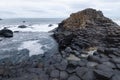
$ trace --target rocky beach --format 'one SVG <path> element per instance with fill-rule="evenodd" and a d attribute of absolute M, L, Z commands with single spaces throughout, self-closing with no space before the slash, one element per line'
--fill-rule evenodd
<path fill-rule="evenodd" d="M 15 32 L 11 33 L 10 31 L 5 32 L 1 30 L 0 32 L 0 36 L 2 36 L 0 39 L 0 80 L 120 80 L 120 26 L 116 23 L 114 22 L 110 19 L 104 16 L 104 15 L 101 10 L 100 12 L 94 9 L 88 8 L 83 10 L 76 13 L 72 13 L 68 18 L 59 23 L 58 27 L 50 32 L 46 33 L 34 32 Z M 5 38 L 8 37 L 10 38 Z"/>

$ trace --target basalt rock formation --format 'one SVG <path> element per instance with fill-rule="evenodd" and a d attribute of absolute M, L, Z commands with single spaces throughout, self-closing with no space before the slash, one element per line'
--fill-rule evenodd
<path fill-rule="evenodd" d="M 97 11 L 94 9 L 89 8 L 84 10 L 83 10 L 76 13 L 72 13 L 69 18 L 68 18 L 64 20 L 60 23 L 59 28 L 64 28 L 64 30 L 72 30 L 72 31 L 76 29 L 86 28 L 92 26 L 119 26 L 110 19 L 104 16 L 102 12 L 101 11 Z"/>
<path fill-rule="evenodd" d="M 72 14 L 69 18 L 65 20 L 60 23 L 58 28 L 54 31 L 54 37 L 57 41 L 59 44 L 59 52 L 46 59 L 47 54 L 37 55 L 35 55 L 22 62 L 20 61 L 19 63 L 15 64 L 9 61 L 3 61 L 0 65 L 0 80 L 120 80 L 120 37 L 120 27 L 114 22 L 108 18 L 107 18 L 103 15 L 101 11 L 97 11 L 93 9 L 85 9 L 85 10 Z M 18 59 L 20 55 L 18 53 Z"/>
<path fill-rule="evenodd" d="M 69 46 L 74 49 L 75 46 L 81 49 L 86 49 L 92 47 L 119 47 L 120 45 L 117 43 L 119 42 L 120 28 L 117 24 L 110 19 L 104 16 L 102 12 L 101 11 L 97 11 L 93 9 L 87 8 L 89 9 L 86 9 L 82 11 L 75 13 L 71 14 L 70 17 L 60 23 L 59 26 L 55 32 L 55 35 L 54 35 L 60 45 L 60 49 L 64 49 Z"/>
<path fill-rule="evenodd" d="M 61 56 L 65 59 L 69 61 L 71 61 L 74 63 L 69 64 L 67 68 L 68 74 L 69 72 L 72 76 L 67 80 L 120 80 L 120 57 L 120 26 L 118 25 L 110 19 L 104 16 L 102 12 L 94 9 L 89 8 L 79 12 L 71 14 L 70 17 L 64 20 L 60 23 L 58 28 L 56 30 L 54 36 L 57 41 L 59 44 L 59 49 Z M 79 66 L 79 67 L 77 66 L 78 64 Z"/>

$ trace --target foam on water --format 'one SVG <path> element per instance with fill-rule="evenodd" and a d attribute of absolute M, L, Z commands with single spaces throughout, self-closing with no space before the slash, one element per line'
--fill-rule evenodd
<path fill-rule="evenodd" d="M 29 54 L 29 56 L 41 54 L 44 54 L 44 50 L 41 49 L 43 45 L 39 44 L 38 41 L 39 40 L 36 40 L 32 41 L 27 41 L 23 42 L 23 43 L 18 49 L 18 50 L 27 49 L 30 51 Z"/>
<path fill-rule="evenodd" d="M 57 27 L 59 26 L 57 24 L 53 24 L 53 26 L 49 27 L 48 25 L 50 24 L 41 24 L 43 25 L 37 24 L 33 24 L 35 25 L 26 25 L 29 27 L 25 28 L 18 28 L 19 25 L 9 25 L 3 26 L 5 25 L 0 25 L 1 26 L 0 29 L 4 29 L 2 28 L 6 27 L 11 30 L 14 31 L 27 32 L 47 32 L 52 30 L 56 28 Z"/>
<path fill-rule="evenodd" d="M 115 20 L 115 21 L 119 26 L 120 24 L 120 20 Z"/>

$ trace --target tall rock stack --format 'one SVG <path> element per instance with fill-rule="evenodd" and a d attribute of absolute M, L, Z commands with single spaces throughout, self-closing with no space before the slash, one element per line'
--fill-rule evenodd
<path fill-rule="evenodd" d="M 117 26 L 116 22 L 115 24 L 111 19 L 105 17 L 101 11 L 97 11 L 94 9 L 89 8 L 87 9 L 86 9 L 82 11 L 76 13 L 72 13 L 69 18 L 65 19 L 67 20 L 62 21 L 62 24 L 61 22 L 59 27 L 72 30 L 77 29 L 86 28 L 88 25 L 88 27 L 91 26 L 113 26 L 111 25 Z"/>
<path fill-rule="evenodd" d="M 110 19 L 104 16 L 102 12 L 100 11 L 96 11 L 95 9 L 91 9 L 89 8 L 79 12 L 71 14 L 70 17 L 60 23 L 59 26 L 56 30 L 54 36 L 57 41 L 59 44 L 59 48 L 61 56 L 69 62 L 69 63 L 66 69 L 68 71 L 70 78 L 67 79 L 70 80 L 120 80 L 120 26 L 118 25 Z"/>
<path fill-rule="evenodd" d="M 92 47 L 112 47 L 110 46 L 118 47 L 120 46 L 119 43 L 120 39 L 119 41 L 120 29 L 119 31 L 120 27 L 117 24 L 110 19 L 104 16 L 102 12 L 101 11 L 97 11 L 94 9 L 93 9 L 90 8 L 86 9 L 82 11 L 75 13 L 71 14 L 70 17 L 60 23 L 59 26 L 55 32 L 55 35 L 54 35 L 56 39 L 59 43 L 60 45 L 60 49 L 64 49 L 69 46 L 74 49 L 75 47 L 75 46 L 81 49 L 84 49 Z"/>

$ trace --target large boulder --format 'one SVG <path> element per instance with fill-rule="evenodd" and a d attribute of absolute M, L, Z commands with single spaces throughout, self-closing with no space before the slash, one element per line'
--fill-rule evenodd
<path fill-rule="evenodd" d="M 8 37 L 13 37 L 13 31 L 6 28 L 5 28 L 1 30 L 0 31 L 0 35 L 1 37 L 5 37 L 10 38 Z"/>

